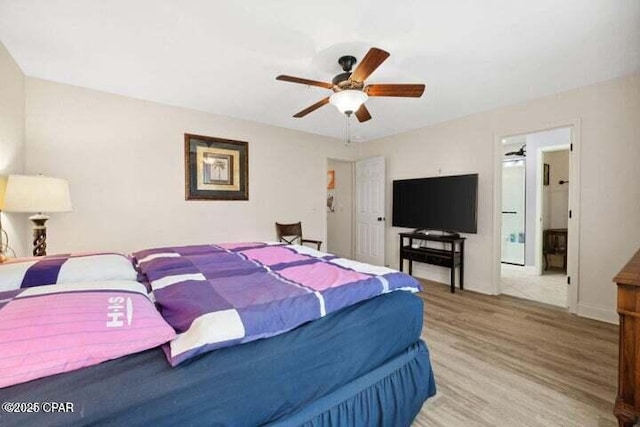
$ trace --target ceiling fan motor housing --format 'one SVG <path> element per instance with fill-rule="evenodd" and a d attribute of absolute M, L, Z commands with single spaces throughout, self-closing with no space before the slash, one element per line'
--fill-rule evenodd
<path fill-rule="evenodd" d="M 351 75 L 351 72 L 345 72 L 339 74 L 335 76 L 332 80 L 333 85 L 338 86 L 340 86 L 341 83 L 348 82 L 349 79 Z"/>
<path fill-rule="evenodd" d="M 344 72 L 339 74 L 335 76 L 332 80 L 333 85 L 341 89 L 350 88 L 349 79 L 351 76 L 351 70 L 358 60 L 353 56 L 349 55 L 345 55 L 338 59 L 338 63 L 342 68 Z"/>

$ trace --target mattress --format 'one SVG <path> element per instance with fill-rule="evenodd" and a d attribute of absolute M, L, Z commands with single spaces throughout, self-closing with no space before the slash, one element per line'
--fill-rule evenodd
<path fill-rule="evenodd" d="M 218 425 L 251 426 L 269 423 L 287 423 L 287 419 L 301 420 L 329 416 L 335 406 L 345 392 L 357 400 L 357 382 L 386 367 L 385 375 L 396 375 L 408 366 L 415 370 L 409 376 L 419 383 L 414 398 L 409 413 L 436 391 L 426 349 L 419 339 L 422 326 L 423 308 L 421 299 L 411 293 L 393 292 L 343 309 L 278 336 L 221 349 L 204 354 L 173 368 L 169 366 L 162 351 L 158 348 L 75 371 L 0 389 L 0 402 L 39 402 L 39 411 L 32 413 L 14 413 L 0 412 L 0 426 L 37 425 Z M 73 411 L 58 413 L 44 412 L 46 402 L 71 403 Z M 360 387 L 378 387 L 378 377 L 370 379 Z M 397 361 L 407 359 L 404 366 Z M 314 409 L 306 415 L 304 409 Z"/>

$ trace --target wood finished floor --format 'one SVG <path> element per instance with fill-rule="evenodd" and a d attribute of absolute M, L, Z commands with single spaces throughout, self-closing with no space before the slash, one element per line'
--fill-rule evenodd
<path fill-rule="evenodd" d="M 425 318 L 422 336 L 429 348 L 438 390 L 437 395 L 426 402 L 412 426 L 444 427 L 469 426 L 596 426 L 601 427 L 618 426 L 612 410 L 617 384 L 617 354 L 618 326 L 573 316 L 560 308 L 507 296 L 489 296 L 467 291 L 450 294 L 448 286 L 423 280 L 424 290 L 420 294 L 425 303 Z"/>

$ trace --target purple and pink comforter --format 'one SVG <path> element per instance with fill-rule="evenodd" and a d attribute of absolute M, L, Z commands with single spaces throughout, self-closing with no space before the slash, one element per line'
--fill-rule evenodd
<path fill-rule="evenodd" d="M 151 286 L 155 300 L 167 322 L 172 325 L 179 335 L 164 348 L 168 359 L 173 366 L 204 352 L 279 334 L 343 308 L 388 292 L 402 290 L 416 292 L 421 288 L 413 277 L 388 268 L 369 265 L 326 254 L 304 246 L 258 243 L 229 244 L 189 246 L 152 249 L 134 253 L 139 269 Z"/>

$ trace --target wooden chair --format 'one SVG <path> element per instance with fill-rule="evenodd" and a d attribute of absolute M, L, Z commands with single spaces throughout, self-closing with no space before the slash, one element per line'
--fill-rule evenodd
<path fill-rule="evenodd" d="M 290 244 L 298 244 L 302 245 L 306 243 L 313 244 L 317 246 L 317 250 L 320 250 L 322 243 L 323 242 L 318 240 L 304 239 L 302 236 L 302 229 L 301 222 L 290 224 L 282 224 L 277 222 L 275 223 L 278 241 L 283 242 Z"/>

